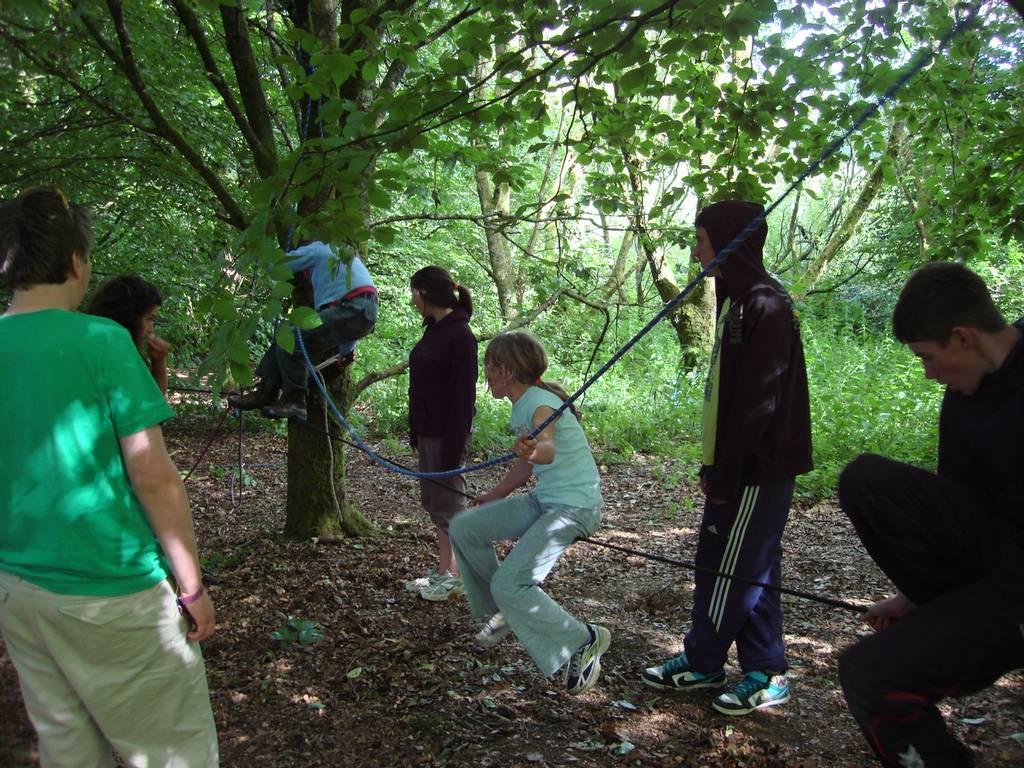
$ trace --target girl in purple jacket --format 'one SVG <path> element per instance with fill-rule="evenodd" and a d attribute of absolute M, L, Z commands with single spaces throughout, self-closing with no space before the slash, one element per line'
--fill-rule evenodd
<path fill-rule="evenodd" d="M 409 417 L 411 445 L 418 451 L 420 470 L 426 472 L 446 471 L 462 465 L 474 418 L 477 375 L 477 341 L 469 326 L 473 309 L 470 289 L 455 282 L 449 273 L 441 267 L 431 265 L 416 271 L 410 282 L 412 304 L 423 318 L 424 334 L 410 353 L 409 378 Z M 436 527 L 438 563 L 427 575 L 406 582 L 405 588 L 431 601 L 442 601 L 464 592 L 448 534 L 449 522 L 466 504 L 466 482 L 462 475 L 438 480 L 424 479 L 420 481 L 422 504 Z"/>

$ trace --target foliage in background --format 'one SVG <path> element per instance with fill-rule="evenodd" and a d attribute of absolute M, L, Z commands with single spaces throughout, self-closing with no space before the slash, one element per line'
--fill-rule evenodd
<path fill-rule="evenodd" d="M 440 263 L 475 292 L 474 328 L 489 335 L 566 290 L 530 327 L 552 352 L 552 376 L 572 389 L 655 312 L 667 289 L 691 269 L 686 252 L 694 209 L 702 201 L 733 195 L 768 199 L 895 78 L 912 54 L 942 36 L 960 10 L 941 0 L 889 3 L 720 2 L 591 0 L 534 4 L 344 3 L 339 17 L 320 24 L 318 2 L 108 0 L 104 4 L 17 0 L 0 9 L 5 78 L 0 79 L 0 185 L 5 197 L 32 183 L 57 181 L 97 212 L 96 274 L 138 272 L 162 287 L 167 297 L 161 331 L 175 346 L 174 364 L 192 369 L 202 359 L 217 380 L 230 368 L 241 381 L 288 306 L 291 287 L 279 263 L 286 234 L 317 235 L 363 253 L 381 288 L 382 316 L 374 335 L 359 346 L 357 380 L 403 362 L 420 332 L 419 318 L 408 305 L 408 275 L 427 263 Z M 982 3 L 980 31 L 967 32 L 772 218 L 768 253 L 783 282 L 800 290 L 813 392 L 817 471 L 800 484 L 807 495 L 827 493 L 843 463 L 861 450 L 877 450 L 927 465 L 933 455 L 935 391 L 887 336 L 888 314 L 909 271 L 930 258 L 963 258 L 990 281 L 1010 315 L 1019 314 L 1024 195 L 1022 37 L 1019 21 L 1000 1 Z M 686 363 L 682 340 L 660 326 L 586 395 L 586 428 L 605 456 L 627 460 L 633 451 L 666 453 L 696 463 L 703 350 Z M 395 442 L 406 432 L 405 377 L 400 375 L 375 383 L 359 402 L 364 426 Z M 481 451 L 507 451 L 507 404 L 492 401 L 480 388 L 475 445 Z M 848 221 L 854 230 L 825 264 L 819 258 Z M 612 325 L 594 355 L 607 312 Z M 502 242 L 512 264 L 499 263 Z"/>

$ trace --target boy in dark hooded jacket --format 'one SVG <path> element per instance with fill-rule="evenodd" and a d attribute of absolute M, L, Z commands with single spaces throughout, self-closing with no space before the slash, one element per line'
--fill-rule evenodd
<path fill-rule="evenodd" d="M 726 684 L 724 666 L 730 646 L 735 642 L 744 679 L 713 702 L 715 710 L 739 716 L 760 708 L 782 704 L 789 700 L 779 592 L 732 581 L 732 576 L 777 585 L 781 584 L 781 540 L 795 485 L 795 477 L 812 469 L 809 403 L 806 369 L 799 329 L 789 295 L 763 268 L 762 251 L 767 232 L 762 205 L 726 200 L 709 206 L 698 213 L 693 254 L 705 267 L 754 220 L 762 220 L 752 233 L 711 274 L 715 277 L 718 313 L 715 342 L 705 391 L 703 429 L 704 464 L 699 479 L 706 496 L 695 564 L 723 575 L 696 572 L 691 627 L 684 639 L 684 652 L 642 672 L 643 683 L 664 690 L 719 688 Z"/>

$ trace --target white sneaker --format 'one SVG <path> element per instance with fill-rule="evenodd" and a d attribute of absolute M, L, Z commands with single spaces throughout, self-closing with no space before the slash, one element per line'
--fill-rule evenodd
<path fill-rule="evenodd" d="M 423 599 L 434 602 L 446 601 L 450 596 L 463 594 L 464 591 L 461 578 L 453 577 L 450 573 L 446 572 L 437 578 L 427 586 L 420 590 L 420 594 Z"/>
<path fill-rule="evenodd" d="M 422 577 L 416 578 L 405 582 L 404 587 L 407 592 L 418 592 L 430 585 L 442 575 L 438 573 L 437 566 L 431 568 L 427 575 Z"/>
<path fill-rule="evenodd" d="M 511 631 L 510 627 L 502 614 L 499 612 L 492 616 L 478 633 L 474 637 L 475 642 L 482 647 L 489 648 L 494 646 L 501 642 Z"/>

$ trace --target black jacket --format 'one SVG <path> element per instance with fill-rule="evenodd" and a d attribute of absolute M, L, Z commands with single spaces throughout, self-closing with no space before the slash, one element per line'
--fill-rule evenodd
<path fill-rule="evenodd" d="M 789 479 L 812 469 L 811 425 L 806 367 L 798 323 L 791 300 L 782 286 L 767 274 L 762 261 L 762 250 L 767 230 L 763 224 L 720 265 L 721 277 L 715 279 L 719 309 L 727 296 L 731 300 L 720 348 L 720 377 L 714 467 L 704 469 L 710 498 L 735 500 L 742 486 Z M 712 205 L 701 211 L 696 225 L 706 228 L 716 253 L 720 253 L 746 225 L 764 210 L 760 205 L 729 201 Z"/>
<path fill-rule="evenodd" d="M 1021 461 L 1024 456 L 1024 317 L 1014 325 L 1023 333 L 1016 345 L 997 370 L 984 377 L 975 393 L 971 395 L 946 390 L 939 421 L 938 474 L 979 491 L 996 513 L 1017 525 L 1024 526 L 1024 468 Z"/>
<path fill-rule="evenodd" d="M 444 469 L 456 468 L 462 459 L 473 422 L 478 371 L 477 362 L 477 341 L 469 326 L 469 316 L 463 309 L 455 309 L 438 322 L 429 321 L 420 340 L 411 351 L 409 361 L 409 421 L 411 442 L 415 447 L 419 436 L 443 438 L 442 459 Z"/>

